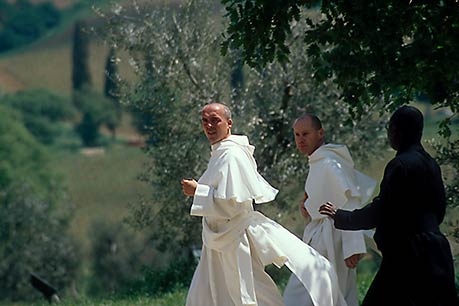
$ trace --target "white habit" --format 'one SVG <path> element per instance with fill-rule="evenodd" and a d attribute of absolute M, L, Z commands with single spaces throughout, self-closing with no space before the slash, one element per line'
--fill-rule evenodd
<path fill-rule="evenodd" d="M 318 210 L 320 206 L 328 201 L 333 203 L 339 208 L 350 210 L 359 208 L 369 200 L 373 193 L 376 183 L 373 179 L 355 170 L 353 161 L 346 146 L 342 145 L 328 144 L 320 147 L 309 156 L 309 172 L 305 185 L 305 192 L 309 195 L 304 205 L 311 218 L 304 231 L 303 240 L 328 259 L 336 270 L 341 291 L 346 301 L 349 306 L 358 306 L 358 302 L 356 278 L 356 270 L 347 268 L 343 260 L 354 254 L 366 253 L 365 237 L 363 231 L 345 231 L 335 229 L 331 219 L 320 214 Z M 284 300 L 287 305 L 304 306 L 313 305 L 308 296 L 306 289 L 293 274 L 290 278 L 284 293 Z"/>
<path fill-rule="evenodd" d="M 315 306 L 342 306 L 346 304 L 338 288 L 336 275 L 330 263 L 322 256 L 283 227 L 260 213 L 253 210 L 253 203 L 263 203 L 273 201 L 278 191 L 268 184 L 257 171 L 257 166 L 253 155 L 254 147 L 250 145 L 246 136 L 233 135 L 211 146 L 211 157 L 207 169 L 199 180 L 191 210 L 191 215 L 202 216 L 202 234 L 203 244 L 201 257 L 190 286 L 186 306 L 282 306 L 284 303 L 276 285 L 264 270 L 265 266 L 272 263 L 279 267 L 285 265 L 295 274 L 310 296 Z"/>

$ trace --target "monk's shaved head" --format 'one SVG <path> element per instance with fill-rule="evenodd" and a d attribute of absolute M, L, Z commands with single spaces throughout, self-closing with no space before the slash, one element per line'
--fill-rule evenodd
<path fill-rule="evenodd" d="M 320 119 L 315 115 L 313 114 L 307 113 L 299 117 L 294 121 L 293 126 L 294 126 L 299 122 L 305 120 L 310 120 L 311 122 L 312 127 L 317 130 L 321 129 L 322 128 L 322 124 Z"/>
<path fill-rule="evenodd" d="M 230 109 L 224 104 L 219 102 L 214 102 L 204 106 L 201 110 L 201 121 L 202 127 L 207 137 L 211 144 L 214 144 L 230 136 L 232 124 L 231 113 Z"/>
<path fill-rule="evenodd" d="M 219 102 L 213 102 L 208 104 L 207 104 L 201 109 L 201 113 L 206 109 L 212 109 L 218 111 L 222 111 L 221 113 L 227 120 L 231 119 L 232 113 L 231 115 L 231 111 L 228 106 L 223 103 Z"/>
<path fill-rule="evenodd" d="M 295 140 L 296 145 L 298 149 L 301 153 L 309 156 L 324 143 L 324 137 L 325 133 L 321 122 L 318 117 L 312 114 L 305 114 L 300 117 L 296 119 L 293 125 L 293 129 Z"/>

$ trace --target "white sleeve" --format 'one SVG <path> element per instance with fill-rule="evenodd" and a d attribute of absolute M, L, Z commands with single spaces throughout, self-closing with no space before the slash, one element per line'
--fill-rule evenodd
<path fill-rule="evenodd" d="M 323 204 L 329 201 L 339 208 L 343 208 L 348 199 L 346 192 L 351 189 L 352 184 L 349 173 L 334 159 L 327 159 L 322 164 L 320 168 L 321 171 L 316 173 L 317 175 L 310 180 L 308 176 L 305 188 L 307 193 L 309 194 L 309 198 L 305 201 L 304 206 L 313 220 L 326 218 L 327 217 L 319 213 L 319 207 Z"/>
<path fill-rule="evenodd" d="M 318 204 L 314 205 L 312 204 L 319 203 L 319 201 L 312 201 L 310 196 L 303 204 L 309 215 L 311 219 L 311 220 L 315 220 L 322 219 L 326 218 L 326 216 L 319 213 Z"/>
<path fill-rule="evenodd" d="M 348 231 L 342 230 L 342 240 L 343 254 L 345 259 L 355 254 L 362 254 L 366 253 L 366 248 L 365 239 L 363 231 Z M 348 210 L 352 210 L 360 206 L 360 198 L 352 197 L 351 196 L 343 207 L 343 209 Z"/>
<path fill-rule="evenodd" d="M 190 212 L 190 215 L 197 216 L 204 216 L 215 215 L 215 208 L 213 196 L 214 188 L 210 186 L 201 184 L 198 183 L 194 196 L 193 201 Z"/>
<path fill-rule="evenodd" d="M 214 187 L 207 185 L 198 183 L 195 193 L 192 206 L 191 207 L 190 214 L 194 216 L 209 217 L 214 217 L 232 219 L 234 215 L 238 213 L 240 208 L 243 203 L 237 202 L 235 198 L 225 199 L 221 199 L 215 196 L 217 191 Z M 248 200 L 248 201 L 244 203 L 252 203 L 252 200 Z"/>

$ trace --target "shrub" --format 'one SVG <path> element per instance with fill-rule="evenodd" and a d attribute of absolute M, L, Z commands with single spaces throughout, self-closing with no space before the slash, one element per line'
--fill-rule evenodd
<path fill-rule="evenodd" d="M 70 119 L 75 115 L 75 111 L 69 100 L 44 89 L 34 89 L 32 90 L 22 91 L 4 96 L 0 99 L 0 103 L 18 111 L 21 115 L 23 123 L 30 133 L 42 143 L 47 144 L 52 144 L 55 138 L 59 135 L 61 130 L 57 123 Z"/>
<path fill-rule="evenodd" d="M 37 292 L 29 285 L 29 273 L 34 272 L 47 280 L 59 290 L 66 288 L 74 279 L 78 270 L 79 262 L 76 244 L 66 233 L 73 209 L 65 200 L 62 186 L 58 182 L 57 177 L 50 169 L 48 165 L 48 157 L 45 147 L 38 143 L 22 124 L 20 113 L 0 105 L 0 174 L 0 299 L 31 299 L 37 296 Z"/>
<path fill-rule="evenodd" d="M 109 124 L 117 121 L 117 113 L 111 100 L 103 95 L 96 92 L 89 87 L 84 87 L 83 89 L 75 92 L 74 95 L 74 103 L 81 112 L 83 116 L 82 119 L 75 129 L 81 138 L 84 146 L 92 147 L 100 144 L 99 140 L 100 136 L 99 128 L 104 124 Z"/>
<path fill-rule="evenodd" d="M 16 183 L 1 191 L 0 196 L 0 286 L 0 300 L 30 300 L 41 296 L 28 282 L 31 271 L 41 276 L 53 285 L 59 291 L 69 287 L 71 283 L 75 279 L 79 265 L 79 260 L 75 242 L 66 233 L 70 216 L 68 207 L 60 207 L 56 209 L 55 205 L 37 195 L 31 186 L 24 184 Z"/>
<path fill-rule="evenodd" d="M 165 268 L 152 268 L 144 267 L 142 277 L 134 281 L 131 285 L 129 293 L 135 295 L 147 295 L 158 296 L 167 293 L 171 293 L 181 288 L 188 288 L 190 284 L 196 265 L 194 260 L 188 257 L 179 257 L 181 258 L 176 258 Z"/>
<path fill-rule="evenodd" d="M 92 227 L 91 233 L 93 233 L 92 240 L 92 276 L 90 282 L 90 294 L 96 296 L 108 296 L 117 293 L 126 289 L 133 279 L 139 278 L 141 274 L 141 265 L 142 267 L 141 254 L 142 246 L 136 236 L 124 226 L 121 224 L 113 224 L 101 221 L 97 221 Z"/>

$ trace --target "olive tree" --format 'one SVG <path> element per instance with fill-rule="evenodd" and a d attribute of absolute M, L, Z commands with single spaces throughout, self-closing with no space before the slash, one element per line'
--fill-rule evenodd
<path fill-rule="evenodd" d="M 294 119 L 306 112 L 314 112 L 323 119 L 329 141 L 346 143 L 363 166 L 367 158 L 384 143 L 381 137 L 381 117 L 368 106 L 368 115 L 359 122 L 349 120 L 348 110 L 340 97 L 340 92 L 332 82 L 326 81 L 316 84 L 311 81 L 312 67 L 300 41 L 294 37 L 290 41 L 293 60 L 289 63 L 272 63 L 261 69 L 257 70 L 241 65 L 241 55 L 236 52 L 222 56 L 218 51 L 222 41 L 222 13 L 212 0 L 190 0 L 177 7 L 144 8 L 135 5 L 130 8 L 115 5 L 111 14 L 102 14 L 107 20 L 106 37 L 110 44 L 128 52 L 128 59 L 136 75 L 135 80 L 124 80 L 121 93 L 125 105 L 141 114 L 142 130 L 147 139 L 146 153 L 150 158 L 150 163 L 141 177 L 152 186 L 152 197 L 133 204 L 131 218 L 133 224 L 150 227 L 155 239 L 161 241 L 163 246 L 173 250 L 184 245 L 189 248 L 201 243 L 199 219 L 188 216 L 191 199 L 182 196 L 180 178 L 198 178 L 205 168 L 209 155 L 209 146 L 200 128 L 200 107 L 211 101 L 225 102 L 233 111 L 233 134 L 245 133 L 256 147 L 255 154 L 261 173 L 281 191 L 270 214 L 275 218 L 282 217 L 281 212 L 292 210 L 291 200 L 296 195 L 285 191 L 301 188 L 306 170 L 306 159 L 298 156 L 294 147 L 291 127 Z M 308 26 L 304 23 L 298 23 L 293 31 L 300 33 Z M 365 142 L 365 149 L 360 145 Z"/>

